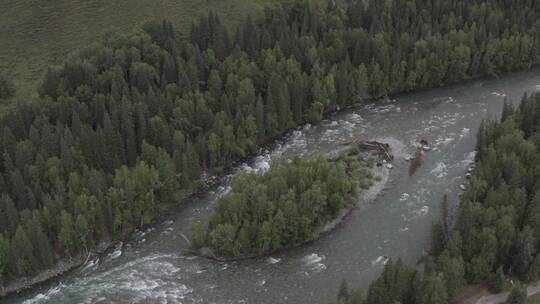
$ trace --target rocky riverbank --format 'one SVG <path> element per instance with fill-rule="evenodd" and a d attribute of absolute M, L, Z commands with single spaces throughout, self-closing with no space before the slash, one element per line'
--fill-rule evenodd
<path fill-rule="evenodd" d="M 26 277 L 22 277 L 12 281 L 5 285 L 0 285 L 0 298 L 1 298 L 14 293 L 19 293 L 25 290 L 46 282 L 59 276 L 76 269 L 95 257 L 100 255 L 111 249 L 116 242 L 106 241 L 96 246 L 89 254 L 82 254 L 66 259 L 62 259 L 56 263 L 53 267 L 46 269 L 35 275 Z"/>
<path fill-rule="evenodd" d="M 337 217 L 332 221 L 328 223 L 320 230 L 319 234 L 327 233 L 337 227 L 354 208 L 362 204 L 366 204 L 374 200 L 385 188 L 390 176 L 390 169 L 385 166 L 377 166 L 371 169 L 371 173 L 373 177 L 371 186 L 367 189 L 361 190 L 359 196 L 356 203 L 351 205 L 346 208 L 342 209 Z"/>

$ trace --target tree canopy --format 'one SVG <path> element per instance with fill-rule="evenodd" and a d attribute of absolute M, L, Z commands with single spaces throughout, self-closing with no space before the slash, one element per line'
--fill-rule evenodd
<path fill-rule="evenodd" d="M 529 96 L 525 95 L 517 109 L 507 102 L 504 106 L 500 121 L 483 121 L 477 135 L 477 153 L 474 171 L 467 189 L 460 198 L 457 223 L 449 223 L 446 199 L 443 202 L 443 217 L 440 223 L 434 225 L 434 245 L 432 253 L 435 257 L 427 256 L 424 264 L 423 285 L 429 283 L 433 291 L 425 291 L 414 285 L 406 287 L 404 293 L 394 296 L 388 291 L 400 287 L 400 282 L 387 281 L 387 268 L 376 282 L 372 284 L 369 290 L 367 303 L 372 304 L 394 303 L 396 301 L 403 303 L 446 303 L 461 290 L 466 283 L 472 284 L 486 282 L 493 292 L 501 292 L 505 286 L 506 276 L 514 277 L 526 283 L 540 278 L 540 110 L 540 92 Z M 518 284 L 512 290 L 506 303 L 524 303 L 526 296 L 525 287 Z M 415 300 L 404 300 L 411 296 Z M 386 267 L 392 269 L 397 266 L 391 266 Z"/>
<path fill-rule="evenodd" d="M 322 6 L 299 0 L 268 8 L 260 19 L 249 18 L 237 29 L 225 28 L 218 15 L 210 13 L 193 24 L 190 33 L 181 38 L 169 22 L 151 23 L 132 33 L 114 33 L 68 57 L 62 66 L 48 68 L 39 90 L 39 101 L 31 103 L 20 102 L 0 119 L 0 232 L 3 237 L 2 256 L 8 259 L 7 267 L 1 267 L 3 280 L 34 273 L 49 266 L 60 258 L 85 252 L 104 239 L 114 239 L 149 222 L 158 214 L 204 184 L 205 177 L 219 173 L 236 161 L 254 153 L 258 144 L 265 143 L 297 125 L 321 119 L 325 113 L 372 98 L 526 68 L 539 62 L 540 44 L 540 6 L 537 1 L 462 0 L 356 1 L 334 1 Z M 529 173 L 518 173 L 521 154 L 529 155 L 532 145 L 516 142 L 520 150 L 499 160 L 506 165 L 502 176 L 518 174 L 514 179 L 505 180 L 508 198 L 516 202 L 513 208 L 492 211 L 497 215 L 507 215 L 496 225 L 482 227 L 480 237 L 487 247 L 469 246 L 470 239 L 464 237 L 464 259 L 484 256 L 466 268 L 468 279 L 482 279 L 509 252 L 516 252 L 513 240 L 517 237 L 523 263 L 512 267 L 523 274 L 536 257 L 529 253 L 536 238 L 536 227 L 525 215 L 524 204 L 535 189 Z M 527 139 L 534 133 L 535 120 L 527 116 L 522 122 Z M 4 80 L 0 80 L 1 99 L 10 94 Z M 490 158 L 490 147 L 481 143 L 483 157 Z M 521 135 L 517 132 L 501 144 L 509 145 Z M 463 205 L 475 210 L 477 199 Z M 506 194 L 503 183 L 493 189 Z M 515 222 L 521 229 L 505 230 Z M 522 190 L 512 187 L 524 181 Z"/>
<path fill-rule="evenodd" d="M 359 187 L 367 187 L 371 182 L 371 167 L 374 163 L 373 156 L 359 150 L 358 145 L 353 145 L 336 158 L 322 158 L 315 160 L 300 160 L 297 156 L 290 162 L 283 160 L 275 160 L 268 171 L 263 174 L 255 172 L 241 173 L 234 178 L 231 191 L 220 199 L 206 227 L 195 226 L 192 231 L 196 247 L 207 247 L 211 249 L 210 255 L 217 257 L 247 257 L 261 255 L 317 238 L 325 224 L 336 218 L 342 209 L 350 205 Z"/>

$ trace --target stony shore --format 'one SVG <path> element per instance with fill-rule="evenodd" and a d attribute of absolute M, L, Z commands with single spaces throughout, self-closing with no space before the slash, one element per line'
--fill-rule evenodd
<path fill-rule="evenodd" d="M 8 295 L 20 292 L 33 287 L 36 285 L 42 284 L 54 278 L 76 269 L 81 266 L 89 260 L 105 252 L 116 243 L 109 241 L 107 242 L 103 242 L 94 248 L 93 251 L 85 255 L 81 254 L 67 259 L 62 259 L 59 261 L 52 267 L 32 276 L 19 278 L 10 282 L 6 286 L 0 285 L 0 298 L 4 297 Z"/>

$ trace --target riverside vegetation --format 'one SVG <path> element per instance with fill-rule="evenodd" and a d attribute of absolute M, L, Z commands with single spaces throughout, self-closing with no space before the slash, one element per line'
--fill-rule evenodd
<path fill-rule="evenodd" d="M 219 258 L 233 258 L 258 256 L 315 239 L 323 229 L 324 225 L 336 219 L 342 210 L 352 204 L 358 188 L 367 188 L 371 185 L 372 174 L 370 169 L 375 163 L 375 157 L 359 150 L 358 145 L 354 145 L 335 158 L 322 158 L 304 161 L 296 157 L 290 162 L 279 160 L 273 162 L 268 172 L 262 175 L 257 172 L 242 173 L 234 178 L 231 192 L 221 198 L 206 227 L 196 225 L 192 227 L 194 246 L 209 250 L 206 255 Z"/>
<path fill-rule="evenodd" d="M 387 264 L 381 276 L 370 286 L 366 303 L 371 304 L 403 303 L 420 304 L 437 304 L 448 303 L 465 284 L 487 283 L 491 291 L 497 293 L 502 291 L 506 284 L 505 276 L 527 282 L 539 280 L 540 274 L 540 93 L 525 97 L 517 109 L 505 103 L 500 122 L 484 121 L 478 132 L 476 166 L 467 189 L 461 197 L 457 222 L 451 222 L 446 201 L 444 201 L 442 221 L 434 225 L 434 236 L 432 256 L 425 259 L 424 274 L 400 262 Z M 526 293 L 522 285 L 516 283 L 506 303 L 525 303 Z M 337 303 L 360 303 L 351 301 L 348 293 L 341 291 Z"/>
<path fill-rule="evenodd" d="M 146 24 L 140 32 L 108 34 L 100 41 L 68 57 L 63 65 L 48 69 L 39 88 L 39 101 L 17 103 L 0 121 L 0 281 L 4 283 L 18 277 L 32 275 L 66 257 L 86 253 L 101 241 L 115 239 L 146 224 L 169 207 L 201 187 L 206 176 L 218 174 L 235 162 L 255 152 L 258 145 L 267 142 L 299 124 L 320 120 L 325 113 L 362 101 L 395 93 L 443 85 L 482 76 L 489 76 L 526 68 L 540 61 L 540 5 L 537 1 L 459 0 L 411 0 L 407 1 L 331 1 L 322 6 L 302 1 L 291 1 L 266 10 L 263 18 L 248 18 L 234 32 L 224 26 L 217 15 L 209 14 L 194 23 L 187 38 L 182 40 L 169 22 Z M 494 261 L 489 258 L 487 264 L 479 263 L 474 279 L 483 277 Z"/>

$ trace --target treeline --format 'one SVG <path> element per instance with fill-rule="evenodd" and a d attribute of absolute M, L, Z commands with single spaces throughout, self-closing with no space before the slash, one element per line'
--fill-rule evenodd
<path fill-rule="evenodd" d="M 466 281 L 473 283 L 488 280 L 493 281 L 502 272 L 526 282 L 538 279 L 540 275 L 540 207 L 540 128 L 540 94 L 525 96 L 516 110 L 509 104 L 505 104 L 500 123 L 484 122 L 480 128 L 477 141 L 477 165 L 468 189 L 462 197 L 458 222 L 450 237 L 450 243 L 456 243 L 455 257 L 463 259 Z M 453 255 L 446 247 L 441 253 Z"/>
<path fill-rule="evenodd" d="M 540 279 L 540 93 L 529 96 L 525 96 L 516 110 L 509 104 L 505 104 L 500 122 L 487 121 L 482 123 L 478 133 L 476 166 L 467 189 L 461 197 L 457 222 L 453 224 L 445 199 L 443 203 L 443 213 L 442 220 L 434 226 L 434 236 L 432 256 L 426 258 L 423 275 L 399 263 L 395 265 L 389 264 L 379 279 L 370 287 L 367 300 L 368 304 L 412 303 L 446 303 L 461 290 L 464 285 L 486 282 L 492 292 L 498 293 L 508 286 L 506 278 L 514 278 L 526 283 Z M 516 284 L 507 303 L 524 303 L 526 293 L 521 285 Z M 414 271 L 414 281 L 401 276 L 396 268 L 408 272 Z M 399 290 L 398 295 L 393 296 L 383 290 Z M 430 291 L 420 289 L 422 284 L 434 289 Z M 421 300 L 429 294 L 430 300 Z"/>
<path fill-rule="evenodd" d="M 317 238 L 324 225 L 336 218 L 340 211 L 351 203 L 358 187 L 368 188 L 372 177 L 369 169 L 374 163 L 373 157 L 360 151 L 357 145 L 352 146 L 335 159 L 300 160 L 297 156 L 290 162 L 283 160 L 276 160 L 265 174 L 254 172 L 242 173 L 234 178 L 231 192 L 220 199 L 216 208 L 210 218 L 208 225 L 193 225 L 192 230 L 194 245 L 210 251 L 203 254 L 220 258 L 249 257 L 261 255 L 308 241 Z"/>
<path fill-rule="evenodd" d="M 413 304 L 445 304 L 449 303 L 449 297 L 445 285 L 444 278 L 432 268 L 426 267 L 423 273 L 412 267 L 405 265 L 400 259 L 396 262 L 389 260 L 386 264 L 382 273 L 378 279 L 371 284 L 366 298 L 363 297 L 361 290 L 357 289 L 348 290 L 347 282 L 343 281 L 340 287 L 337 298 L 337 304 L 365 304 L 377 303 L 392 304 L 396 303 Z"/>
<path fill-rule="evenodd" d="M 486 281 L 493 292 L 499 292 L 503 289 L 506 275 L 526 282 L 537 280 L 540 276 L 540 127 L 540 93 L 524 97 L 516 110 L 510 103 L 504 105 L 500 122 L 483 122 L 478 132 L 476 166 L 467 190 L 461 197 L 458 219 L 453 230 L 450 224 L 442 224 L 434 236 L 436 245 L 433 252 L 440 270 L 447 284 L 449 294 L 453 295 L 465 282 L 473 284 Z"/>
<path fill-rule="evenodd" d="M 319 120 L 325 112 L 370 98 L 524 68 L 539 62 L 540 39 L 539 4 L 535 0 L 523 1 L 476 0 L 470 1 L 413 0 L 409 1 L 346 1 L 338 6 L 331 0 L 325 8 L 295 0 L 268 10 L 260 20 L 247 19 L 234 33 L 223 26 L 218 16 L 210 13 L 194 25 L 187 39 L 181 40 L 168 22 L 147 24 L 142 31 L 131 34 L 109 34 L 101 41 L 69 57 L 62 66 L 49 68 L 39 89 L 40 101 L 32 104 L 22 103 L 0 119 L 0 228 L 1 238 L 0 271 L 3 280 L 31 274 L 51 265 L 61 257 L 84 252 L 102 240 L 116 237 L 148 222 L 168 206 L 200 187 L 201 181 L 255 151 L 257 146 L 304 122 Z"/>

